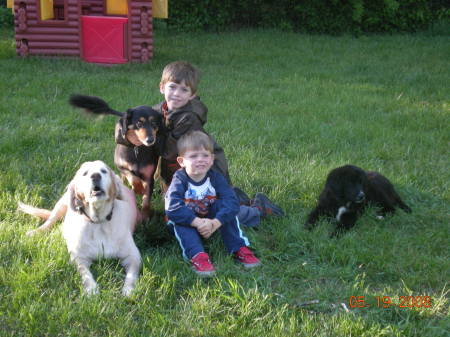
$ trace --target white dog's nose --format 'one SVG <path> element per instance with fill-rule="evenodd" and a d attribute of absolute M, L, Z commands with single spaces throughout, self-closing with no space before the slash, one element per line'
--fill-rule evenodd
<path fill-rule="evenodd" d="M 101 175 L 98 173 L 93 173 L 91 176 L 91 178 L 93 182 L 97 182 L 101 180 Z"/>

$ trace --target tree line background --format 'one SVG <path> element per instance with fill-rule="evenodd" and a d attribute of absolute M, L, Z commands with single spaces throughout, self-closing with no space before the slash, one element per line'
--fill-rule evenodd
<path fill-rule="evenodd" d="M 446 0 L 195 0 L 169 0 L 169 19 L 165 20 L 167 27 L 174 30 L 183 31 L 226 31 L 231 29 L 252 28 L 272 28 L 307 33 L 337 34 L 348 33 L 358 34 L 369 33 L 415 32 L 429 28 L 436 22 L 449 21 L 450 17 L 450 2 Z M 6 8 L 6 0 L 0 0 L 0 26 L 13 26 L 13 19 L 11 10 Z"/>
<path fill-rule="evenodd" d="M 427 29 L 435 22 L 450 19 L 450 2 L 443 0 L 281 0 L 169 0 L 169 18 L 167 22 L 168 27 L 180 30 L 205 30 L 222 31 L 231 29 L 250 28 L 271 28 L 308 33 L 339 34 L 346 33 L 413 32 Z"/>

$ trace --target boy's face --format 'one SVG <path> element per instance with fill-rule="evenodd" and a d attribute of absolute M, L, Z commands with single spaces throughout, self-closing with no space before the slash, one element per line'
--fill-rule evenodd
<path fill-rule="evenodd" d="M 182 107 L 188 103 L 192 99 L 195 97 L 195 93 L 193 93 L 191 88 L 185 84 L 185 80 L 180 83 L 172 82 L 169 81 L 164 84 L 160 84 L 160 91 L 164 96 L 169 110 L 177 109 Z"/>
<path fill-rule="evenodd" d="M 190 178 L 195 181 L 199 181 L 203 179 L 208 171 L 212 167 L 214 160 L 214 155 L 209 151 L 203 148 L 198 150 L 189 150 L 185 152 L 183 156 L 177 157 L 177 160 L 180 166 L 185 169 Z"/>

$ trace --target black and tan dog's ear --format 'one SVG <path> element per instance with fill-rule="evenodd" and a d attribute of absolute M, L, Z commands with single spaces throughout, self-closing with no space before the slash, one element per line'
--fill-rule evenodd
<path fill-rule="evenodd" d="M 126 135 L 126 130 L 123 129 L 123 127 L 122 118 L 116 122 L 115 129 L 115 140 L 116 144 L 119 144 L 127 146 L 132 146 L 132 144 L 127 140 Z"/>
<path fill-rule="evenodd" d="M 130 118 L 129 117 L 130 115 L 128 111 L 127 111 L 125 115 L 119 119 L 120 131 L 122 137 L 125 138 L 126 138 L 126 134 L 128 130 L 129 122 Z"/>
<path fill-rule="evenodd" d="M 133 109 L 128 109 L 124 114 L 119 120 L 118 123 L 120 125 L 120 129 L 121 135 L 124 139 L 126 136 L 126 134 L 130 127 L 131 129 L 132 127 L 132 121 L 133 113 Z"/>

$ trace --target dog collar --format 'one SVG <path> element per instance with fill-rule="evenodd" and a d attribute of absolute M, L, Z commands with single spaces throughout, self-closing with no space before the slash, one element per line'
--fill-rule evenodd
<path fill-rule="evenodd" d="M 86 212 L 84 208 L 85 207 L 79 207 L 78 206 L 77 211 L 85 216 L 90 222 L 95 223 L 100 222 L 98 221 L 93 221 Z M 113 212 L 114 206 L 114 204 L 113 203 L 111 210 L 107 216 L 106 215 L 106 220 L 109 221 L 112 219 Z"/>
<path fill-rule="evenodd" d="M 112 218 L 114 206 L 114 205 L 113 203 L 110 213 L 106 216 L 106 220 L 110 221 Z"/>
<path fill-rule="evenodd" d="M 138 158 L 139 148 L 139 146 L 135 146 L 134 149 L 134 153 L 136 158 Z"/>

